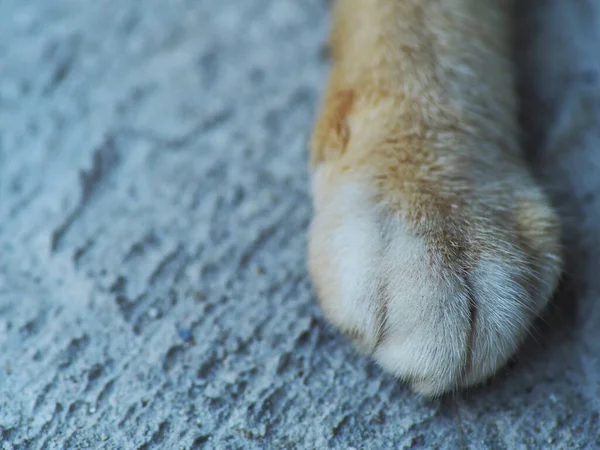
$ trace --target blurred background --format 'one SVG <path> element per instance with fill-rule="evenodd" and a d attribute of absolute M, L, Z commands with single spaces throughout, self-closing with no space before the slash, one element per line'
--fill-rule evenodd
<path fill-rule="evenodd" d="M 361 356 L 325 323 L 316 303 L 305 267 L 305 233 L 311 216 L 306 144 L 328 66 L 325 49 L 330 6 L 327 0 L 28 0 L 0 1 L 0 449 L 214 449 L 599 448 L 600 442 L 600 4 L 592 0 L 524 0 L 519 3 L 517 43 L 525 147 L 534 167 L 566 219 L 567 277 L 560 295 L 515 364 L 498 375 L 491 385 L 437 401 L 422 401 Z"/>

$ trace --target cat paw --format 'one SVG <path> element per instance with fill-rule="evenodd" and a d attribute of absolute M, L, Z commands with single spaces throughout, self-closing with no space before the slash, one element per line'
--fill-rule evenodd
<path fill-rule="evenodd" d="M 482 179 L 480 192 L 456 190 L 450 195 L 444 190 L 389 191 L 372 172 L 357 168 L 350 170 L 338 162 L 326 162 L 318 165 L 313 175 L 314 218 L 309 233 L 309 268 L 324 315 L 362 351 L 372 356 L 382 368 L 408 383 L 415 391 L 426 396 L 434 396 L 480 383 L 490 377 L 510 359 L 530 330 L 533 322 L 544 310 L 557 284 L 561 271 L 558 222 L 543 193 L 525 171 L 491 184 Z"/>

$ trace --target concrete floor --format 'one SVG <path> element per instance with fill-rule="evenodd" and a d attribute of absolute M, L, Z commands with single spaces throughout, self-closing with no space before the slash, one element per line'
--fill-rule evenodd
<path fill-rule="evenodd" d="M 565 242 L 569 252 L 568 278 L 560 296 L 517 362 L 487 386 L 435 402 L 422 401 L 360 356 L 322 320 L 305 270 L 305 231 L 310 217 L 306 142 L 327 68 L 323 48 L 328 26 L 327 0 L 1 0 L 0 9 L 0 449 L 385 449 L 419 448 L 526 449 L 600 448 L 600 3 L 590 0 L 522 0 L 519 44 L 527 151 L 566 219 Z"/>

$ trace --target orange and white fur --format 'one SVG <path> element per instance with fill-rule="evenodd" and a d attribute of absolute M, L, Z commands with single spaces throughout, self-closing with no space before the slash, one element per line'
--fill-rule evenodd
<path fill-rule="evenodd" d="M 324 315 L 384 368 L 424 395 L 434 396 L 485 381 L 507 362 L 529 331 L 532 321 L 542 313 L 558 283 L 562 267 L 559 221 L 542 189 L 532 176 L 519 146 L 513 59 L 511 54 L 512 0 L 336 0 L 333 12 L 333 28 L 330 43 L 332 68 L 311 142 L 312 188 L 315 214 L 309 233 L 309 267 Z"/>

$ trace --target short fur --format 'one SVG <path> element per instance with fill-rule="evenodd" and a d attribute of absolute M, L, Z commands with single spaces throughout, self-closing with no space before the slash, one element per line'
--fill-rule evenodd
<path fill-rule="evenodd" d="M 518 142 L 513 59 L 511 52 L 512 1 L 502 0 L 337 0 L 333 12 L 333 28 L 330 42 L 332 66 L 319 117 L 312 133 L 311 154 L 315 216 L 309 234 L 309 267 L 325 316 L 382 366 L 425 395 L 436 395 L 483 381 L 498 370 L 518 348 L 535 317 L 541 313 L 555 289 L 561 272 L 560 229 L 558 220 L 545 195 L 530 173 Z"/>

